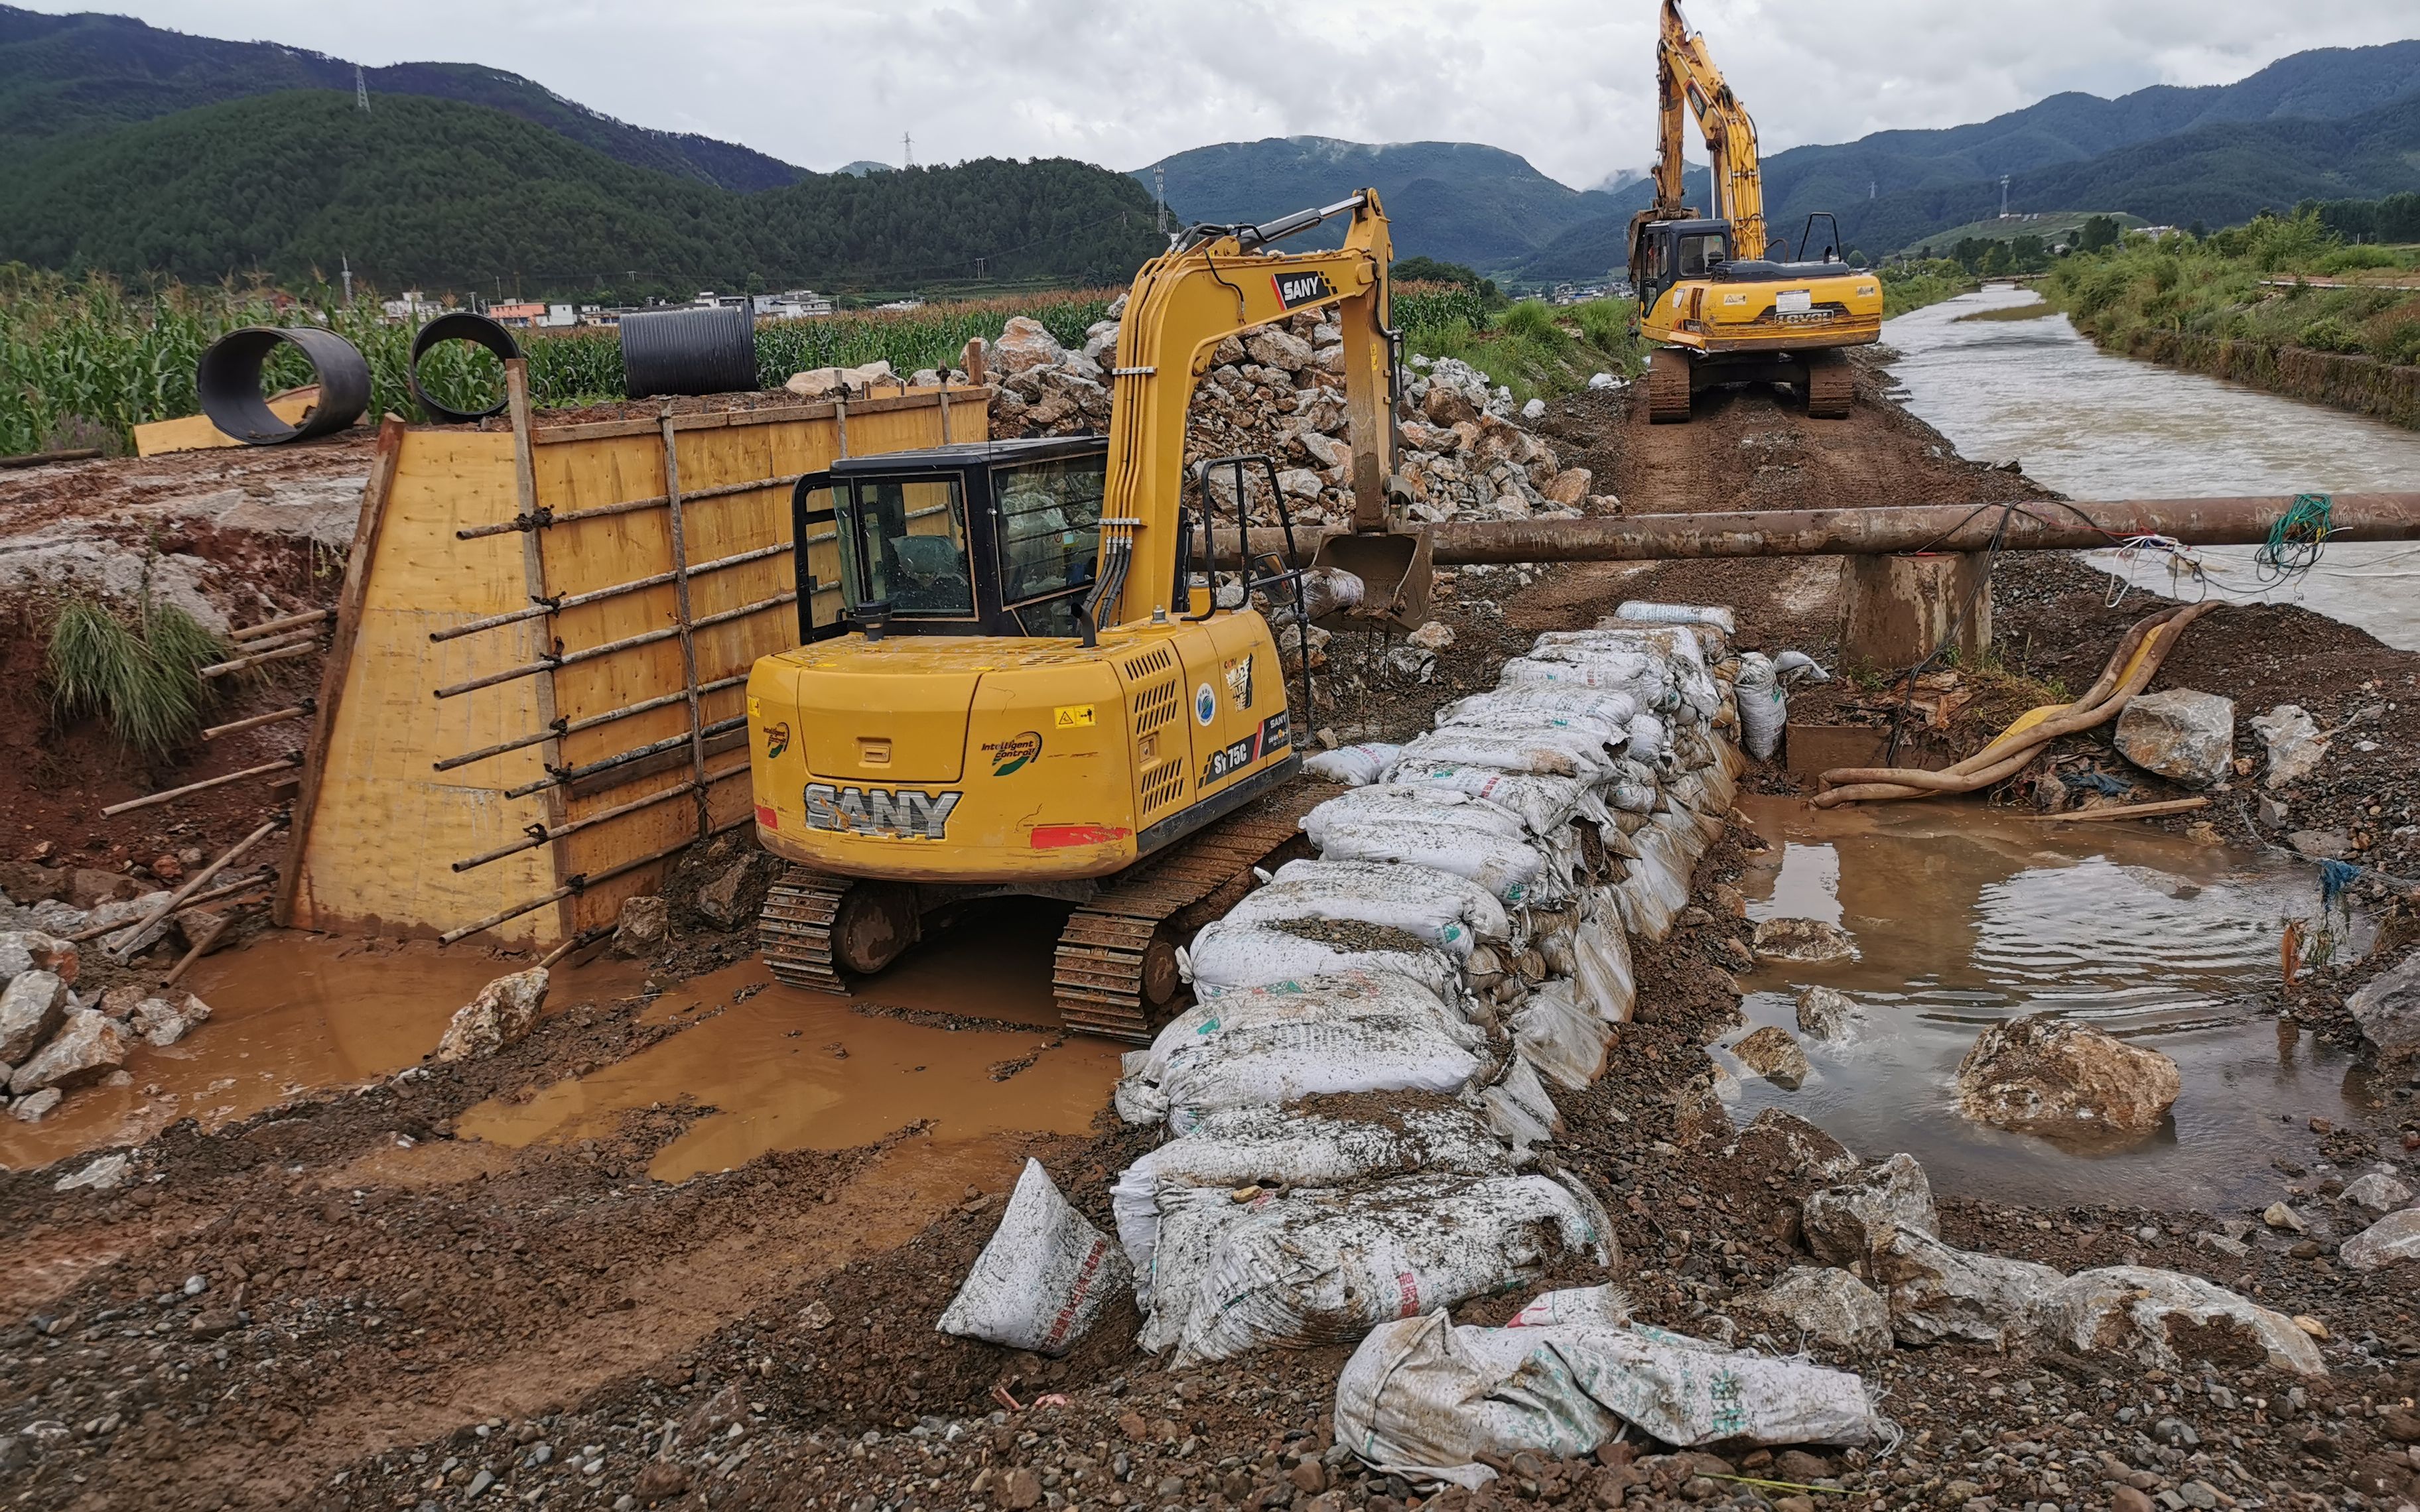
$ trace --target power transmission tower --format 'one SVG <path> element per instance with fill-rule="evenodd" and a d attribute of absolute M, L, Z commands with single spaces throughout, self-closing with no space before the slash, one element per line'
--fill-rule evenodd
<path fill-rule="evenodd" d="M 2003 174 L 1999 179 L 2001 193 L 2000 217 L 2005 220 L 2009 214 L 2008 194 L 2010 176 Z"/>
<path fill-rule="evenodd" d="M 903 132 L 903 149 L 904 166 L 911 168 L 915 165 L 912 151 L 912 133 Z"/>
<path fill-rule="evenodd" d="M 1869 202 L 1875 200 L 1878 181 L 1869 178 Z"/>
<path fill-rule="evenodd" d="M 1156 230 L 1164 236 L 1167 231 L 1167 207 L 1165 195 L 1165 184 L 1164 164 L 1155 164 L 1152 169 L 1155 186 L 1156 212 Z"/>
<path fill-rule="evenodd" d="M 357 64 L 355 69 L 356 78 L 356 100 L 357 109 L 366 114 L 370 109 L 365 73 L 361 65 Z"/>
<path fill-rule="evenodd" d="M 341 273 L 344 294 L 344 303 L 347 308 L 350 308 L 353 301 L 352 275 L 349 269 L 349 255 L 344 255 L 342 258 L 342 270 Z"/>

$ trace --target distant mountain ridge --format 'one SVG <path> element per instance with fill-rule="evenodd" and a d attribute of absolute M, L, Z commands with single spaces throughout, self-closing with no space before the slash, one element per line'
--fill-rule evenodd
<path fill-rule="evenodd" d="M 156 28 L 132 18 L 88 12 L 52 16 L 0 4 L 0 148 L 34 151 L 46 140 L 113 129 L 203 105 L 298 88 L 354 90 L 356 64 L 329 55 L 273 43 L 226 41 Z M 506 112 L 625 163 L 744 193 L 798 182 L 809 171 L 736 143 L 634 126 L 569 100 L 518 74 L 467 63 L 408 63 L 361 69 L 372 95 L 420 96 L 486 105 Z"/>

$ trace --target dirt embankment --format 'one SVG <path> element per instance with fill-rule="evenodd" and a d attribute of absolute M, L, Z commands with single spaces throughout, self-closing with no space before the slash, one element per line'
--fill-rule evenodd
<path fill-rule="evenodd" d="M 2087 328 L 2085 333 L 2130 357 L 2242 383 L 2274 393 L 2420 429 L 2420 366 L 2386 363 L 2364 353 L 2337 353 L 2168 332 L 2133 331 L 2118 341 L 2106 341 Z"/>
<path fill-rule="evenodd" d="M 993 1227 L 1019 1156 L 1036 1155 L 1094 1223 L 1108 1226 L 1107 1180 L 1151 1141 L 1105 1111 L 1091 1135 L 999 1136 L 945 1152 L 912 1126 L 861 1149 L 764 1155 L 727 1174 L 655 1181 L 652 1157 L 707 1111 L 672 1088 L 602 1134 L 511 1149 L 452 1136 L 461 1115 L 486 1098 L 521 1099 L 629 1058 L 710 1015 L 656 1016 L 646 995 L 550 1014 L 534 1036 L 493 1060 L 414 1071 L 358 1092 L 320 1093 L 211 1134 L 179 1124 L 135 1153 L 131 1185 L 55 1191 L 62 1167 L 0 1177 L 0 1230 L 13 1239 L 0 1279 L 0 1493 L 24 1507 L 545 1506 L 1149 1507 L 1408 1512 L 1423 1490 L 1333 1452 L 1329 1412 L 1342 1348 L 1277 1352 L 1175 1375 L 1131 1348 L 1131 1319 L 1112 1319 L 1068 1360 L 1047 1361 L 936 1335 L 932 1323 Z M 1877 1451 L 1668 1455 L 1619 1445 L 1593 1461 L 1523 1463 L 1488 1491 L 1435 1497 L 1439 1512 L 1517 1504 L 1867 1506 L 2384 1506 L 2410 1493 L 2420 1346 L 2410 1268 L 2350 1273 L 2317 1241 L 2255 1230 L 2237 1251 L 2205 1244 L 2216 1216 L 2089 1205 L 2038 1209 L 1969 1201 L 1943 1205 L 1949 1242 L 2072 1267 L 2136 1261 L 2200 1274 L 2323 1329 L 2332 1377 L 2286 1379 L 2213 1335 L 2180 1370 L 1949 1345 L 1857 1362 L 1905 1436 Z M 1677 933 L 1637 957 L 1638 1008 L 1595 1088 L 1557 1097 L 1571 1134 L 1558 1153 L 1609 1200 L 1621 1253 L 1612 1270 L 1543 1281 L 1620 1281 L 1643 1320 L 1702 1334 L 1734 1299 L 1801 1263 L 1795 1203 L 1816 1181 L 1804 1154 L 1736 1129 L 1712 1093 L 1705 1041 L 1739 1023 L 1737 892 L 1754 838 L 1737 827 L 1705 857 Z M 1836 429 L 1746 393 L 1720 399 L 1692 426 L 1651 429 L 1618 401 L 1573 404 L 1548 428 L 1636 511 L 2016 498 L 2024 480 L 1962 463 L 1915 421 L 1869 403 Z M 1431 672 L 1373 671 L 1334 720 L 1398 732 L 1537 629 L 1586 625 L 1629 595 L 1735 603 L 1749 636 L 1826 654 L 1833 608 L 1825 564 L 1786 562 L 1467 573 L 1447 603 L 1457 640 Z M 2169 673 L 2318 702 L 2396 670 L 2294 618 L 2219 636 L 2231 609 L 2198 626 Z M 2126 612 L 2080 620 L 2078 568 L 2010 565 L 2003 623 L 2040 676 L 2099 661 Z M 2350 1166 L 2393 1149 L 2372 1130 L 2310 1134 L 2311 1157 Z M 665 983 L 736 939 L 692 932 L 656 964 Z M 1500 1321 L 1517 1297 L 1463 1309 L 1465 1320 Z"/>

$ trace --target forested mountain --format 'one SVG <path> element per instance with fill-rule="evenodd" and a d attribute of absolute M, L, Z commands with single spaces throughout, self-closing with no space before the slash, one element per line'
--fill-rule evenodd
<path fill-rule="evenodd" d="M 1189 221 L 1258 222 L 1314 205 L 1333 202 L 1361 187 L 1375 187 L 1388 212 L 1397 253 L 1487 268 L 1503 267 L 1530 254 L 1570 224 L 1606 212 L 1612 201 L 1599 193 L 1575 191 L 1545 176 L 1516 154 L 1479 144 L 1437 142 L 1368 145 L 1310 135 L 1214 145 L 1162 159 L 1168 199 Z M 1335 225 L 1302 237 L 1303 246 L 1335 246 L 1343 231 Z M 1151 165 L 1134 173 L 1146 186 L 1153 181 Z"/>
<path fill-rule="evenodd" d="M 94 13 L 50 15 L 0 5 L 0 155 L 34 150 L 44 139 L 90 133 L 225 100 L 301 88 L 354 90 L 355 65 L 325 54 L 270 43 L 224 41 L 156 28 L 132 18 Z M 425 96 L 492 106 L 628 164 L 742 192 L 791 184 L 808 171 L 744 147 L 689 133 L 667 132 L 633 126 L 570 101 L 515 73 L 468 64 L 406 63 L 362 70 L 373 96 Z"/>
<path fill-rule="evenodd" d="M 334 274 L 341 257 L 375 284 L 537 296 L 690 294 L 701 287 L 847 286 L 1034 277 L 1086 283 L 1122 280 L 1164 244 L 1153 232 L 1151 196 L 1126 176 L 1068 160 L 981 160 L 953 167 L 824 175 L 745 195 L 650 169 L 630 166 L 499 109 L 427 98 L 388 97 L 364 114 L 349 92 L 297 90 L 189 109 L 141 123 L 66 137 L 38 155 L 0 161 L 0 261 L 209 280 L 260 270 L 286 281 Z"/>

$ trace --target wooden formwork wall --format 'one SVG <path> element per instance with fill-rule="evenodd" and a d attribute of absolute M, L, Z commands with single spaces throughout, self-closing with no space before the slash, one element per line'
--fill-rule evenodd
<path fill-rule="evenodd" d="M 798 640 L 790 502 L 795 479 L 840 457 L 985 439 L 988 390 L 929 390 L 770 409 L 733 409 L 554 426 L 532 423 L 518 364 L 511 364 L 512 430 L 385 426 L 351 557 L 281 884 L 280 921 L 321 931 L 491 936 L 514 944 L 560 944 L 609 928 L 625 898 L 655 888 L 668 856 L 752 816 L 744 683 L 752 661 Z M 818 584 L 837 581 L 835 548 L 810 539 Z M 817 618 L 835 612 L 837 593 L 818 598 Z"/>

